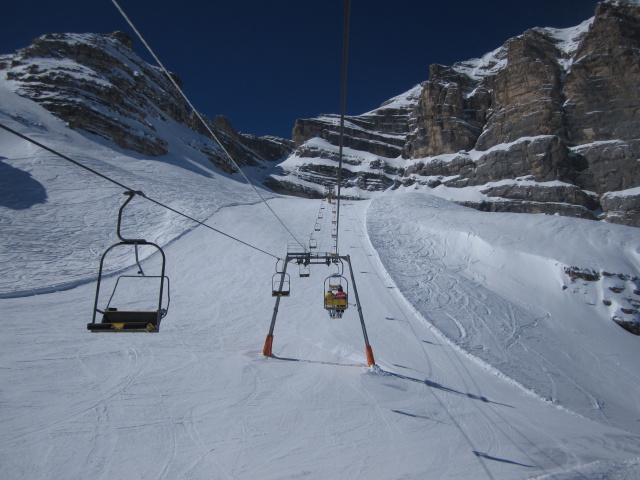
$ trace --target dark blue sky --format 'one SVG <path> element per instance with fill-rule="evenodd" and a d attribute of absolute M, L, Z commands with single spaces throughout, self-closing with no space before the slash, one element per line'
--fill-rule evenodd
<path fill-rule="evenodd" d="M 119 0 L 120 4 L 168 69 L 181 76 L 186 93 L 198 110 L 210 117 L 220 114 L 229 117 L 237 130 L 257 135 L 275 135 L 289 138 L 296 118 L 314 117 L 322 113 L 339 113 L 342 44 L 343 0 L 206 1 L 196 0 Z M 594 15 L 597 0 L 544 0 L 530 1 L 498 0 L 352 0 L 347 100 L 347 114 L 359 114 L 377 107 L 384 101 L 427 79 L 429 65 L 433 63 L 450 64 L 479 56 L 500 46 L 508 39 L 536 26 L 566 27 L 576 25 Z M 0 53 L 9 53 L 29 45 L 32 39 L 46 33 L 108 33 L 119 29 L 136 37 L 110 0 L 32 0 L 28 1 L 0 0 Z M 136 51 L 149 60 L 141 43 L 135 37 Z"/>

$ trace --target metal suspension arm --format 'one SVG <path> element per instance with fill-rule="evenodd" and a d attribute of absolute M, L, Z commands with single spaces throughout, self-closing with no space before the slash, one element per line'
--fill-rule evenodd
<path fill-rule="evenodd" d="M 124 209 L 127 205 L 133 198 L 136 194 L 139 195 L 144 196 L 143 192 L 139 191 L 128 190 L 123 194 L 128 195 L 127 199 L 124 203 L 119 209 L 117 225 L 117 235 L 119 239 L 123 242 L 130 243 L 146 243 L 145 239 L 126 239 L 122 237 L 121 232 L 122 214 Z"/>

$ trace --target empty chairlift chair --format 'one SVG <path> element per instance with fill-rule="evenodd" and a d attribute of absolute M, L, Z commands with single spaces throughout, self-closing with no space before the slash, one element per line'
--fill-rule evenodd
<path fill-rule="evenodd" d="M 290 276 L 286 272 L 286 265 L 283 261 L 283 268 L 281 271 L 278 267 L 281 260 L 276 261 L 276 272 L 272 278 L 272 297 L 282 297 L 290 295 Z"/>
<path fill-rule="evenodd" d="M 147 332 L 154 333 L 159 331 L 161 319 L 166 316 L 170 302 L 169 287 L 169 279 L 165 274 L 166 259 L 163 250 L 157 245 L 142 239 L 126 239 L 121 236 L 120 229 L 123 209 L 138 192 L 129 191 L 124 193 L 130 196 L 120 208 L 118 218 L 117 234 L 121 241 L 108 248 L 101 257 L 97 282 L 92 323 L 87 324 L 87 329 L 93 332 Z M 117 248 L 133 250 L 138 271 L 137 275 L 120 275 L 117 279 L 112 293 L 105 308 L 99 308 L 101 284 L 103 280 L 104 263 L 109 253 Z M 140 262 L 138 249 L 142 246 L 148 246 L 154 248 L 161 255 L 160 275 L 145 275 Z M 129 308 L 125 305 L 120 309 L 110 305 L 117 291 L 135 291 L 137 295 L 149 296 L 149 298 L 136 298 L 136 305 L 141 301 L 155 305 L 149 309 Z M 151 292 L 157 288 L 157 300 L 153 298 L 145 288 L 150 285 Z M 166 307 L 163 307 L 163 296 L 166 290 L 167 300 Z M 99 312 L 102 316 L 101 322 L 96 322 L 96 316 Z M 120 282 L 125 279 L 129 286 L 123 286 Z"/>
<path fill-rule="evenodd" d="M 290 294 L 290 278 L 289 274 L 282 272 L 276 272 L 272 278 L 272 296 L 276 297 L 289 296 Z"/>
<path fill-rule="evenodd" d="M 310 277 L 310 265 L 301 263 L 300 265 L 299 263 L 299 276 L 302 277 Z"/>

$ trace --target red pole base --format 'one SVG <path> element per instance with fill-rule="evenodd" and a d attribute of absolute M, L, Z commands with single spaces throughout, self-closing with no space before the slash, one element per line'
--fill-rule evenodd
<path fill-rule="evenodd" d="M 273 335 L 267 335 L 264 346 L 263 351 L 263 355 L 269 357 L 273 356 L 272 355 L 272 351 Z"/>
<path fill-rule="evenodd" d="M 371 346 L 367 344 L 366 349 L 366 356 L 367 358 L 368 366 L 371 366 L 375 365 L 375 362 Z"/>

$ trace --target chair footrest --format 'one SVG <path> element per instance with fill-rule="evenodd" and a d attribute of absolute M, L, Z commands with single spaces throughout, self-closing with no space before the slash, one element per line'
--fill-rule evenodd
<path fill-rule="evenodd" d="M 155 322 L 143 322 L 107 323 L 104 322 L 100 323 L 91 323 L 87 324 L 87 329 L 94 332 L 110 332 L 125 331 L 158 332 L 159 328 Z"/>

